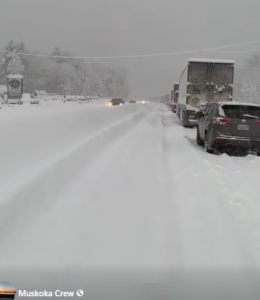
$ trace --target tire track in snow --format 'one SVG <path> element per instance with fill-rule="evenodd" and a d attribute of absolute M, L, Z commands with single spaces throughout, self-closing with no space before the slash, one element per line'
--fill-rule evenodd
<path fill-rule="evenodd" d="M 6 197 L 6 201 L 0 204 L 0 235 L 2 239 L 11 239 L 18 233 L 13 230 L 20 230 L 18 224 L 33 222 L 43 211 L 47 212 L 51 210 L 56 195 L 72 180 L 73 180 L 86 164 L 92 164 L 97 157 L 123 135 L 135 128 L 138 124 L 149 112 L 141 111 L 133 115 L 121 122 L 96 134 L 92 137 L 73 147 L 58 157 L 46 163 L 41 169 L 37 169 L 35 173 L 30 174 L 29 180 L 25 183 L 21 182 L 20 188 L 16 186 L 16 191 L 13 195 L 5 192 L 2 186 L 1 191 L 2 197 Z M 11 187 L 7 187 L 8 191 Z"/>
<path fill-rule="evenodd" d="M 87 165 L 86 176 L 82 178 L 82 186 L 86 186 L 86 180 L 91 173 L 95 178 L 99 174 L 93 172 L 96 168 L 105 175 L 101 178 L 101 184 L 109 181 L 106 187 L 111 186 L 111 194 L 108 193 L 109 189 L 105 189 L 99 196 L 103 194 L 107 197 L 100 202 L 97 202 L 98 198 L 92 200 L 96 214 L 93 214 L 93 207 L 91 210 L 84 206 L 88 199 L 83 199 L 80 202 L 77 197 L 63 204 L 70 209 L 70 214 L 52 220 L 48 220 L 48 226 L 53 226 L 53 237 L 58 236 L 60 241 L 49 239 L 45 231 L 41 231 L 40 225 L 33 229 L 31 227 L 28 233 L 24 232 L 16 239 L 15 244 L 19 244 L 19 241 L 23 241 L 26 234 L 31 235 L 34 231 L 36 235 L 32 245 L 28 246 L 24 256 L 22 252 L 26 247 L 25 242 L 20 246 L 18 255 L 22 258 L 23 262 L 28 259 L 30 264 L 36 256 L 47 259 L 50 254 L 47 264 L 51 264 L 52 261 L 65 263 L 70 259 L 69 255 L 76 253 L 75 258 L 80 264 L 85 263 L 87 259 L 96 258 L 89 256 L 89 248 L 95 248 L 92 254 L 95 255 L 102 253 L 113 253 L 116 261 L 125 258 L 132 259 L 132 254 L 137 252 L 128 251 L 133 247 L 144 245 L 150 249 L 150 252 L 143 256 L 138 256 L 137 263 L 143 260 L 144 264 L 150 261 L 151 258 L 157 258 L 156 262 L 166 264 L 171 262 L 171 254 L 166 252 L 172 249 L 172 241 L 165 240 L 165 237 L 175 239 L 175 230 L 171 231 L 171 227 L 176 221 L 170 221 L 167 226 L 165 222 L 168 217 L 171 217 L 172 209 L 178 213 L 181 228 L 177 228 L 180 234 L 185 234 L 182 240 L 183 259 L 191 257 L 186 256 L 187 252 L 192 253 L 193 251 L 203 259 L 204 250 L 201 257 L 197 251 L 202 249 L 197 247 L 183 248 L 186 246 L 196 246 L 200 242 L 205 242 L 205 240 L 196 240 L 199 230 L 205 232 L 208 226 L 212 229 L 211 223 L 222 222 L 217 212 L 217 218 L 212 219 L 212 213 L 204 218 L 204 213 L 211 212 L 212 207 L 210 198 L 201 201 L 197 196 L 202 195 L 200 190 L 196 188 L 193 190 L 190 184 L 187 188 L 187 180 L 183 186 L 182 175 L 190 175 L 186 179 L 190 180 L 188 183 L 192 183 L 192 179 L 196 178 L 195 187 L 197 183 L 199 189 L 202 185 L 198 177 L 200 174 L 194 161 L 201 163 L 201 157 L 194 153 L 195 151 L 190 151 L 190 147 L 187 141 L 184 137 L 184 131 L 180 130 L 175 130 L 174 125 L 170 128 L 170 118 L 164 118 L 158 111 L 158 116 L 153 115 L 149 121 L 149 125 L 140 129 L 140 135 L 137 139 L 133 131 L 126 135 L 123 141 L 112 146 L 117 149 L 116 159 L 110 156 L 114 150 L 108 149 L 110 159 L 109 164 L 105 166 L 107 159 L 102 155 L 92 164 Z M 130 283 L 123 280 L 116 282 L 115 288 L 117 297 L 108 297 L 109 293 L 113 293 L 109 280 L 111 276 L 106 275 L 106 281 L 107 293 L 103 292 L 103 285 L 97 284 L 93 289 L 93 283 L 91 282 L 90 290 L 86 288 L 89 296 L 96 289 L 101 290 L 102 298 L 125 299 L 130 296 L 134 299 L 171 299 L 175 298 L 190 299 L 204 299 L 205 294 L 203 290 L 207 290 L 209 281 L 205 276 L 211 274 L 205 271 L 204 279 L 200 274 L 203 270 L 195 270 L 194 274 L 188 274 L 190 277 L 183 282 L 178 269 L 174 270 L 178 273 L 163 274 L 154 278 L 149 282 L 150 277 L 137 278 L 137 284 Z M 115 165 L 125 163 L 118 168 L 116 173 L 125 169 L 131 171 L 135 169 L 139 170 L 136 175 L 129 174 L 129 188 L 124 190 L 129 202 L 124 203 L 122 197 L 116 202 L 114 196 L 120 194 L 119 191 L 113 190 L 113 181 L 108 179 L 114 174 Z M 210 290 L 207 299 L 251 299 L 253 298 L 245 297 L 241 289 L 248 286 L 245 279 L 240 286 L 234 285 L 238 282 L 233 283 L 227 280 L 226 284 L 232 291 L 237 292 L 234 298 L 234 293 L 227 296 L 222 289 Z M 157 180 L 151 180 L 150 185 L 146 181 L 138 200 L 132 197 L 134 190 L 141 186 L 137 178 L 143 180 L 142 174 L 150 175 L 151 172 Z M 142 235 L 134 238 L 134 235 L 144 229 L 141 209 L 145 208 L 145 214 L 146 220 L 151 220 L 150 233 L 142 238 Z M 94 230 L 107 237 L 102 241 L 104 249 L 98 242 L 97 234 L 90 239 L 91 244 L 87 247 L 83 245 L 89 237 L 88 233 Z M 67 240 L 69 232 L 65 229 L 72 229 L 73 233 L 71 237 L 70 243 L 77 246 L 77 252 L 72 252 L 74 247 L 70 245 L 63 246 L 62 241 Z M 119 237 L 121 237 L 121 250 L 125 249 L 127 253 L 119 253 L 120 259 L 116 256 L 119 247 L 112 247 Z M 15 251 L 14 247 L 10 247 L 10 253 L 7 248 L 5 253 L 10 255 L 9 259 L 13 262 L 18 258 L 12 255 Z M 221 253 L 228 248 L 218 249 L 228 244 L 224 243 L 217 244 L 213 237 L 213 244 Z M 55 244 L 61 243 L 60 251 L 56 253 L 53 248 Z M 133 217 L 128 219 L 122 212 L 127 212 L 129 208 Z M 185 164 L 185 172 L 178 168 L 187 159 L 189 164 Z M 150 191 L 151 198 L 144 201 L 145 191 Z M 188 219 L 196 214 L 196 220 L 201 222 L 197 224 Z M 45 241 L 52 241 L 52 248 L 45 249 L 46 245 Z M 222 269 L 219 275 L 212 278 L 221 281 L 222 272 L 227 271 Z M 12 278 L 11 282 L 19 282 L 13 279 L 17 275 L 14 271 L 8 278 Z M 122 221 L 109 228 L 110 222 L 115 220 Z M 108 212 L 112 208 L 114 212 L 109 218 L 105 218 Z M 166 127 L 163 129 L 161 125 L 161 117 L 165 120 Z M 42 240 L 42 243 L 38 247 L 34 247 L 37 243 L 35 239 Z M 164 163 L 168 164 L 170 173 L 166 172 L 164 167 Z M 55 278 L 48 278 L 52 288 Z M 122 176 L 119 186 L 115 188 L 119 188 L 126 178 Z M 173 187 L 172 193 L 168 194 L 168 185 Z M 62 236 L 59 235 L 59 226 L 63 227 Z M 194 154 L 194 159 L 190 161 L 188 154 Z M 170 182 L 163 176 L 159 177 L 161 172 L 168 178 L 170 178 Z M 154 236 L 160 244 L 152 243 Z M 162 199 L 155 199 L 154 194 L 160 195 Z M 87 223 L 90 219 L 97 222 L 95 224 Z M 167 155 L 163 163 L 161 160 L 163 154 Z M 82 192 L 86 191 L 90 192 L 91 188 L 86 190 L 82 189 L 77 196 Z M 187 238 L 192 239 L 194 243 L 187 243 Z M 170 200 L 163 197 L 165 194 L 170 196 Z M 154 220 L 152 219 L 156 212 L 158 217 Z M 217 242 L 223 235 L 223 231 L 218 237 Z M 202 167 L 203 171 L 207 170 L 207 165 Z M 138 159 L 138 154 L 146 163 Z M 199 282 L 198 277 L 202 277 L 203 282 Z M 94 184 L 95 179 L 91 178 L 90 182 Z M 141 202 L 134 205 L 133 200 Z M 146 143 L 146 147 L 141 147 L 142 143 Z M 55 212 L 60 212 L 58 205 Z M 128 220 L 130 226 L 125 228 Z M 160 279 L 162 282 L 158 284 L 156 280 Z M 186 200 L 183 196 L 192 197 Z M 118 235 L 118 230 L 122 230 L 122 233 Z M 2 262 L 6 259 L 2 254 Z M 101 219 L 105 224 L 99 224 Z M 187 262 L 192 262 L 194 256 Z M 136 157 L 136 161 L 129 160 Z M 192 208 L 186 204 L 193 204 Z M 221 229 L 228 223 L 221 225 Z M 111 195 L 110 201 L 106 198 Z M 132 241 L 139 242 L 133 245 Z M 196 298 L 198 292 L 201 296 Z M 43 280 L 41 280 L 41 286 L 43 286 Z M 198 283 L 202 285 L 194 287 Z M 154 184 L 160 182 L 159 186 Z M 71 195 L 76 196 L 72 191 Z M 31 252 L 28 254 L 28 247 Z M 162 138 L 161 134 L 166 134 Z M 165 188 L 167 192 L 163 194 Z M 98 215 L 99 220 L 95 220 Z M 217 231 L 212 231 L 214 235 Z M 191 234 L 195 234 L 194 239 Z M 233 250 L 230 255 L 234 255 Z M 101 260 L 106 260 L 101 256 Z M 71 281 L 75 281 L 75 276 Z M 96 299 L 101 299 L 101 297 L 96 297 Z M 205 237 L 202 233 L 201 238 Z M 165 249 L 166 244 L 169 248 Z M 173 250 L 172 255 L 176 254 Z M 146 174 L 144 172 L 147 167 Z M 97 225 L 96 229 L 93 225 Z M 196 226 L 195 230 L 192 226 Z M 211 256 L 214 258 L 222 258 Z M 165 209 L 168 209 L 166 214 Z M 105 205 L 100 207 L 101 204 Z M 218 260 L 215 265 L 220 261 Z"/>
<path fill-rule="evenodd" d="M 163 125 L 161 134 L 162 138 L 162 142 L 163 160 L 164 168 L 167 173 L 168 180 L 165 181 L 165 185 L 172 200 L 171 203 L 171 212 L 173 220 L 172 225 L 172 232 L 173 236 L 171 249 L 173 247 L 172 253 L 174 260 L 174 264 L 177 265 L 182 258 L 182 252 L 180 232 L 179 224 L 180 224 L 175 201 L 176 195 L 173 188 L 174 182 L 172 179 L 172 175 L 170 170 L 168 161 L 169 157 L 169 152 L 171 145 L 169 142 L 167 135 L 167 132 L 172 125 L 172 115 L 166 114 L 164 108 L 160 111 L 161 113 L 161 122 Z"/>
<path fill-rule="evenodd" d="M 40 259 L 45 245 L 52 241 L 52 249 L 45 249 L 44 256 L 48 258 L 47 264 L 56 265 L 73 264 L 109 267 L 121 266 L 134 268 L 156 268 L 163 270 L 172 266 L 173 257 L 174 221 L 172 214 L 172 200 L 165 183 L 169 178 L 164 168 L 161 138 L 162 128 L 161 115 L 155 112 L 140 122 L 140 127 L 136 127 L 104 153 L 93 164 L 88 166 L 73 183 L 69 188 L 60 193 L 54 207 L 48 216 L 48 225 L 53 228 L 50 236 L 43 234 L 46 230 L 43 218 L 35 227 L 22 232 L 18 239 L 22 240 L 27 236 L 37 236 L 31 242 L 29 247 L 34 253 L 29 262 L 28 245 L 21 246 L 20 251 L 24 253 L 22 264 L 41 263 Z M 68 234 L 71 230 L 74 234 L 70 238 L 70 244 L 64 247 Z M 7 243 L 8 247 L 3 250 L 2 255 L 12 249 L 12 243 Z M 71 256 L 73 245 L 77 245 L 77 256 Z M 61 207 L 65 214 L 56 217 Z M 53 240 L 55 236 L 59 236 L 59 241 Z M 91 176 L 89 184 L 85 180 Z M 43 236 L 43 241 L 38 237 Z"/>
<path fill-rule="evenodd" d="M 205 157 L 207 158 L 206 153 L 201 152 L 197 149 L 189 149 L 190 147 L 184 136 L 187 131 L 192 132 L 175 125 L 174 117 L 165 112 L 164 118 L 165 127 L 164 148 L 167 153 L 168 163 L 171 175 L 174 199 L 174 208 L 178 210 L 178 215 L 174 214 L 179 222 L 178 229 L 179 230 L 178 239 L 181 245 L 179 246 L 182 253 L 179 257 L 179 270 L 187 267 L 189 271 L 193 267 L 198 277 L 198 284 L 201 284 L 201 295 L 205 296 L 208 291 L 208 297 L 212 298 L 212 292 L 207 290 L 208 286 L 204 285 L 210 275 L 218 288 L 217 299 L 231 298 L 229 299 L 257 299 L 259 294 L 258 281 L 258 274 L 251 274 L 252 268 L 256 267 L 257 258 L 249 244 L 247 239 L 240 230 L 235 218 L 232 217 L 233 210 L 228 210 L 226 201 L 222 201 L 225 195 L 218 187 L 213 180 L 208 187 L 204 182 L 212 177 L 212 168 L 215 164 L 209 165 Z M 177 274 L 181 284 L 187 287 L 187 278 L 194 276 L 189 273 L 182 277 L 181 272 Z M 198 291 L 191 293 L 187 298 L 195 295 Z M 207 273 L 207 269 L 213 271 L 213 274 Z M 205 177 L 200 178 L 203 173 Z"/>

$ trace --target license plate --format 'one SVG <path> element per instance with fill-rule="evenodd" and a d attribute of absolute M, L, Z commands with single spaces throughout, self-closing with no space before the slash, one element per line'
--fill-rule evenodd
<path fill-rule="evenodd" d="M 238 130 L 249 130 L 249 125 L 245 124 L 238 124 Z"/>
<path fill-rule="evenodd" d="M 189 118 L 191 119 L 195 119 L 195 115 L 190 115 Z"/>

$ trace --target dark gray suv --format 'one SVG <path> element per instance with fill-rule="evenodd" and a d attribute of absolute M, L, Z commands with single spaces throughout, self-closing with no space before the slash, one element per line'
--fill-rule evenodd
<path fill-rule="evenodd" d="M 204 145 L 206 152 L 211 153 L 218 152 L 227 148 L 239 148 L 245 150 L 251 150 L 256 152 L 259 157 L 260 155 L 260 105 L 247 103 L 233 102 L 217 102 L 215 103 L 211 103 L 204 112 L 201 111 L 197 112 L 196 117 L 198 121 L 197 128 L 197 136 L 196 140 L 198 145 Z"/>

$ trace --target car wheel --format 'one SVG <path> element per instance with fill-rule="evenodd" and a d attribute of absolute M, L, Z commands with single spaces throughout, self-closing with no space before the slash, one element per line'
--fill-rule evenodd
<path fill-rule="evenodd" d="M 214 149 L 210 148 L 209 145 L 209 137 L 207 131 L 205 134 L 205 140 L 204 144 L 205 150 L 207 153 L 213 154 L 214 153 Z"/>
<path fill-rule="evenodd" d="M 204 143 L 201 138 L 199 133 L 198 126 L 197 129 L 196 141 L 199 146 L 203 146 L 204 144 Z"/>
<path fill-rule="evenodd" d="M 256 155 L 259 156 L 260 156 L 260 151 L 258 151 L 260 150 L 256 151 Z"/>

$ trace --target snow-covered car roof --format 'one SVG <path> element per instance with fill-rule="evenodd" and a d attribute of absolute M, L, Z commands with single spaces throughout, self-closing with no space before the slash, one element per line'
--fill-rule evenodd
<path fill-rule="evenodd" d="M 228 63 L 233 64 L 236 62 L 233 60 L 228 60 L 216 59 L 212 59 L 206 58 L 208 59 L 204 58 L 206 59 L 196 58 L 191 58 L 187 61 L 190 62 L 201 62 L 216 63 Z"/>
<path fill-rule="evenodd" d="M 247 106 L 251 106 L 260 107 L 260 104 L 249 103 L 243 102 L 238 102 L 234 101 L 230 102 L 226 101 L 228 102 L 216 102 L 221 105 L 219 106 L 228 105 L 236 105 Z"/>

